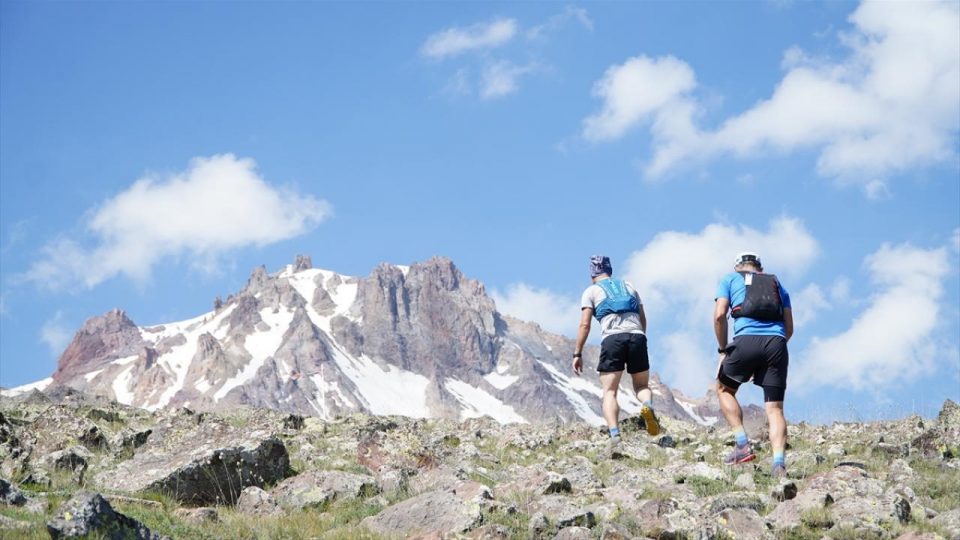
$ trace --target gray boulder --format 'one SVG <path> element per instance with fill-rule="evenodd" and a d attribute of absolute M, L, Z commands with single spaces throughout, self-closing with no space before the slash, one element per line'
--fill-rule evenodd
<path fill-rule="evenodd" d="M 287 478 L 290 470 L 288 454 L 285 446 L 278 438 L 267 432 L 257 431 L 246 433 L 223 423 L 203 422 L 192 429 L 171 435 L 161 443 L 145 445 L 135 456 L 98 475 L 94 481 L 102 488 L 125 492 L 156 491 L 168 494 L 180 502 L 193 505 L 221 503 L 231 504 L 235 503 L 243 489 L 249 486 L 261 486 Z"/>
<path fill-rule="evenodd" d="M 42 457 L 38 462 L 39 466 L 49 471 L 56 470 L 69 471 L 73 473 L 73 482 L 79 485 L 83 485 L 84 480 L 84 476 L 89 465 L 89 461 L 94 455 L 84 447 L 78 445 L 62 450 L 52 452 Z"/>
<path fill-rule="evenodd" d="M 47 523 L 47 529 L 52 539 L 85 537 L 92 536 L 112 540 L 160 540 L 160 536 L 152 532 L 145 526 L 139 522 L 122 514 L 115 512 L 107 500 L 97 493 L 87 492 L 78 492 L 60 508 L 55 518 Z"/>
<path fill-rule="evenodd" d="M 562 495 L 547 495 L 531 503 L 532 509 L 546 516 L 549 522 L 561 528 L 575 526 L 583 526 L 591 528 L 596 524 L 596 517 L 591 510 Z"/>
<path fill-rule="evenodd" d="M 779 531 L 783 530 L 787 531 L 795 529 L 802 526 L 800 505 L 796 499 L 790 499 L 782 502 L 771 512 L 765 517 L 766 523 L 773 529 Z"/>
<path fill-rule="evenodd" d="M 272 495 L 261 488 L 256 486 L 249 486 L 243 490 L 238 500 L 236 507 L 237 511 L 244 514 L 257 515 L 272 515 L 281 513 L 282 510 Z"/>
<path fill-rule="evenodd" d="M 554 540 L 591 540 L 593 536 L 591 529 L 579 526 L 575 526 L 571 527 L 567 527 L 560 530 L 556 536 L 554 536 Z"/>
<path fill-rule="evenodd" d="M 375 494 L 378 488 L 374 477 L 339 471 L 310 471 L 287 479 L 274 488 L 271 493 L 281 507 L 288 509 L 302 509 L 308 507 L 323 507 L 336 499 L 347 499 L 360 498 Z"/>
<path fill-rule="evenodd" d="M 960 540 L 960 508 L 957 508 L 940 514 L 930 521 L 932 524 L 943 529 L 947 533 L 950 540 Z"/>
<path fill-rule="evenodd" d="M 505 495 L 509 493 L 531 492 L 541 495 L 546 495 L 556 493 L 569 493 L 573 490 L 570 480 L 565 476 L 555 472 L 547 470 L 540 465 L 532 467 L 523 467 L 513 466 L 508 472 L 509 481 L 497 486 L 497 495 Z"/>
<path fill-rule="evenodd" d="M 0 504 L 15 506 L 22 506 L 27 503 L 28 500 L 21 490 L 4 479 L 0 477 Z"/>
<path fill-rule="evenodd" d="M 721 538 L 748 538 L 753 539 L 772 538 L 773 536 L 768 529 L 765 522 L 753 508 L 732 508 L 723 510 L 715 516 L 717 532 Z"/>
<path fill-rule="evenodd" d="M 467 502 L 451 491 L 433 491 L 416 496 L 384 509 L 379 514 L 364 519 L 360 524 L 375 534 L 391 537 L 427 536 L 432 535 L 438 537 L 461 534 L 478 526 L 482 520 L 480 506 Z"/>

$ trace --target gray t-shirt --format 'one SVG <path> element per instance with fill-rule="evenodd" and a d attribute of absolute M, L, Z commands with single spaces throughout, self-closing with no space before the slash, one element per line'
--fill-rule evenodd
<path fill-rule="evenodd" d="M 612 313 L 603 317 L 600 322 L 602 332 L 601 340 L 610 335 L 622 333 L 644 334 L 638 313 Z M 596 310 L 596 306 L 606 298 L 606 294 L 602 288 L 596 284 L 592 284 L 582 293 L 581 308 L 591 308 Z M 630 294 L 634 295 L 639 305 L 643 305 L 637 292 L 629 282 L 624 281 L 625 287 Z"/>

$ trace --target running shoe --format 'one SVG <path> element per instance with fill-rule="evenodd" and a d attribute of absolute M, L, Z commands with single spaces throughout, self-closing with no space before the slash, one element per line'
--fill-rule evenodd
<path fill-rule="evenodd" d="M 652 408 L 643 404 L 640 414 L 644 421 L 647 431 L 650 436 L 657 436 L 660 432 L 660 426 L 657 418 Z"/>
<path fill-rule="evenodd" d="M 757 456 L 753 453 L 751 445 L 748 443 L 741 447 L 737 446 L 724 458 L 723 463 L 726 465 L 735 465 L 748 462 L 754 460 Z"/>
<path fill-rule="evenodd" d="M 787 474 L 786 470 L 785 465 L 781 464 L 773 464 L 771 471 L 771 476 L 775 478 L 786 478 Z"/>
<path fill-rule="evenodd" d="M 616 436 L 614 437 L 610 437 L 608 441 L 606 446 L 607 452 L 610 457 L 614 457 L 614 455 L 619 447 L 621 443 L 621 436 Z"/>

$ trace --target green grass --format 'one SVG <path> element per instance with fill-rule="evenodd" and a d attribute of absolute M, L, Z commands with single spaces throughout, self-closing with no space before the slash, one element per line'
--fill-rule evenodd
<path fill-rule="evenodd" d="M 914 459 L 910 464 L 916 474 L 916 479 L 910 483 L 910 486 L 918 496 L 930 499 L 929 506 L 940 512 L 960 507 L 960 470 L 942 466 L 937 462 L 932 462 L 924 460 Z"/>
<path fill-rule="evenodd" d="M 521 512 L 508 513 L 502 510 L 487 513 L 484 517 L 484 524 L 490 523 L 504 526 L 508 531 L 509 538 L 514 539 L 525 539 L 531 537 L 528 529 L 530 520 L 529 516 Z"/>
<path fill-rule="evenodd" d="M 801 523 L 811 529 L 829 529 L 835 524 L 830 508 L 814 508 L 804 511 L 801 515 Z"/>
<path fill-rule="evenodd" d="M 6 538 L 8 534 L 10 538 L 21 538 L 27 540 L 48 540 L 50 536 L 46 528 L 45 524 L 48 517 L 43 514 L 32 513 L 20 508 L 5 506 L 0 506 L 0 515 L 19 521 L 30 523 L 30 527 L 26 529 L 6 530 L 0 530 L 0 537 Z"/>
<path fill-rule="evenodd" d="M 728 492 L 732 489 L 732 484 L 726 480 L 719 480 L 711 479 L 699 476 L 693 476 L 677 482 L 686 484 L 692 489 L 694 493 L 701 497 L 706 497 Z"/>
<path fill-rule="evenodd" d="M 352 499 L 332 502 L 323 509 L 311 508 L 275 516 L 257 516 L 240 513 L 230 507 L 218 507 L 220 521 L 196 525 L 187 523 L 173 515 L 174 507 L 168 507 L 169 501 L 161 507 L 131 503 L 116 504 L 116 510 L 141 522 L 153 532 L 179 539 L 194 539 L 201 540 L 225 538 L 238 539 L 252 539 L 363 538 L 378 538 L 358 526 L 361 520 L 382 510 L 382 506 L 367 500 Z M 165 496 L 154 497 L 168 501 Z"/>

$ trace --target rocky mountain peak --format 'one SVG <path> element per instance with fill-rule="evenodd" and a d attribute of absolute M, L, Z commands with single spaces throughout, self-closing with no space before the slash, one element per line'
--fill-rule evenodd
<path fill-rule="evenodd" d="M 67 381 L 83 372 L 115 359 L 137 354 L 144 344 L 137 326 L 121 309 L 114 309 L 102 315 L 88 319 L 77 333 L 60 358 L 57 370 L 53 376 L 55 381 Z"/>
<path fill-rule="evenodd" d="M 293 272 L 299 272 L 304 270 L 308 270 L 313 268 L 312 261 L 310 257 L 305 255 L 297 255 L 293 267 Z"/>
<path fill-rule="evenodd" d="M 259 291 L 270 281 L 270 277 L 265 267 L 261 265 L 254 269 L 250 276 L 246 285 L 243 291 L 244 293 L 253 294 Z"/>

